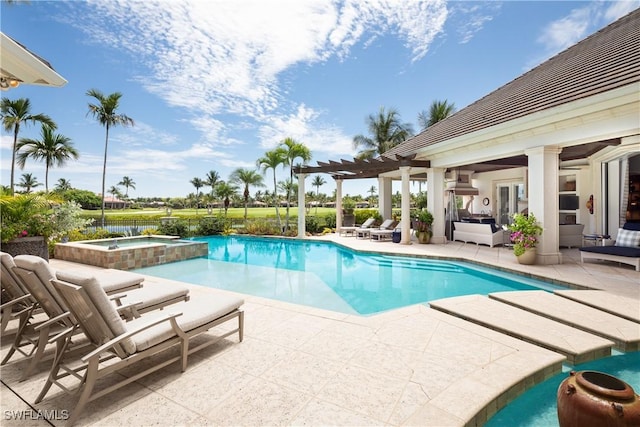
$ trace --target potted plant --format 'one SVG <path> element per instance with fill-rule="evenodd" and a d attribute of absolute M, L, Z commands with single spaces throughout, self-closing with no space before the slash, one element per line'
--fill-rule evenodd
<path fill-rule="evenodd" d="M 420 243 L 429 243 L 432 236 L 432 224 L 434 219 L 432 214 L 426 209 L 422 209 L 422 210 L 418 212 L 416 219 L 415 228 L 416 234 Z"/>
<path fill-rule="evenodd" d="M 535 263 L 536 253 L 536 248 L 538 241 L 537 236 L 542 233 L 542 228 L 538 223 L 533 213 L 526 215 L 518 213 L 514 215 L 512 224 L 508 227 L 511 232 L 510 238 L 513 244 L 513 249 L 519 263 L 524 264 L 531 264 Z"/>
<path fill-rule="evenodd" d="M 346 197 L 342 199 L 343 219 L 343 226 L 355 226 L 355 217 L 354 213 L 355 207 L 355 202 L 351 197 Z"/>

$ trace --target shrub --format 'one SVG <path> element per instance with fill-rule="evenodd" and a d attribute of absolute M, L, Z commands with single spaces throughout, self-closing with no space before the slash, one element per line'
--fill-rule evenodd
<path fill-rule="evenodd" d="M 336 225 L 336 218 L 335 214 L 326 214 L 324 217 L 326 227 L 335 229 Z"/>
<path fill-rule="evenodd" d="M 173 220 L 161 224 L 157 229 L 159 234 L 164 235 L 176 236 L 183 237 L 187 237 L 190 235 L 187 223 L 183 220 Z"/>
<path fill-rule="evenodd" d="M 218 216 L 214 217 L 209 217 L 201 219 L 196 229 L 196 234 L 204 236 L 207 235 L 214 235 L 218 234 L 225 233 L 227 229 L 231 228 L 231 222 L 222 216 Z"/>
<path fill-rule="evenodd" d="M 264 219 L 257 219 L 246 221 L 245 229 L 248 234 L 261 235 L 275 235 L 280 234 L 278 230 L 276 225 L 271 222 Z"/>
<path fill-rule="evenodd" d="M 314 216 L 306 216 L 305 219 L 305 227 L 306 231 L 313 233 L 318 233 L 322 229 L 319 222 L 318 218 Z"/>
<path fill-rule="evenodd" d="M 376 223 L 382 223 L 382 217 L 376 209 L 362 209 L 360 210 L 356 210 L 355 214 L 356 224 L 362 224 L 368 219 L 372 217 L 376 219 Z M 335 217 L 334 222 L 335 224 Z"/>

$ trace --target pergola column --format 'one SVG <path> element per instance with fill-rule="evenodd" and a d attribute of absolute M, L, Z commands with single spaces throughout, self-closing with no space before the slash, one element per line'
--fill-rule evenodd
<path fill-rule="evenodd" d="M 432 243 L 446 243 L 445 228 L 444 184 L 445 172 L 445 168 L 427 168 L 427 208 L 432 214 L 434 218 L 432 229 L 433 234 L 431 240 Z"/>
<path fill-rule="evenodd" d="M 336 179 L 336 232 L 339 233 L 342 226 L 342 179 Z"/>
<path fill-rule="evenodd" d="M 411 244 L 410 225 L 411 225 L 410 210 L 410 203 L 411 199 L 410 192 L 410 173 L 411 167 L 407 166 L 404 166 L 400 168 L 402 182 L 401 217 L 401 243 L 406 245 Z"/>
<path fill-rule="evenodd" d="M 297 238 L 304 238 L 306 235 L 306 224 L 305 217 L 306 213 L 305 192 L 305 182 L 306 174 L 299 173 L 298 176 L 298 233 Z"/>
<path fill-rule="evenodd" d="M 525 150 L 528 160 L 528 213 L 534 215 L 544 230 L 538 240 L 536 263 L 541 264 L 562 264 L 562 256 L 559 250 L 559 202 L 558 198 L 559 184 L 558 176 L 560 147 L 548 146 Z"/>
<path fill-rule="evenodd" d="M 384 177 L 378 176 L 379 192 L 379 212 L 383 219 L 390 219 L 392 216 L 392 182 L 391 178 Z"/>

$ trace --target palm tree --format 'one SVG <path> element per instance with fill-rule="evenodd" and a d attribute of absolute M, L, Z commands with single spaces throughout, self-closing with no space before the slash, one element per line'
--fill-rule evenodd
<path fill-rule="evenodd" d="M 243 200 L 244 198 L 244 217 L 245 223 L 247 220 L 247 207 L 250 195 L 249 190 L 249 186 L 260 187 L 264 187 L 263 180 L 263 176 L 258 173 L 254 170 L 251 170 L 242 168 L 238 168 L 231 174 L 230 179 L 231 182 L 244 185 Z"/>
<path fill-rule="evenodd" d="M 304 144 L 296 142 L 293 138 L 288 137 L 279 145 L 285 152 L 286 163 L 284 163 L 290 167 L 290 181 L 293 182 L 293 174 L 294 160 L 298 158 L 302 159 L 304 165 L 311 159 L 311 152 Z M 287 191 L 286 219 L 285 224 L 287 231 L 289 228 L 289 216 L 291 192 Z"/>
<path fill-rule="evenodd" d="M 21 125 L 30 123 L 34 124 L 37 122 L 47 125 L 56 130 L 56 125 L 49 116 L 42 114 L 30 115 L 30 99 L 22 98 L 13 101 L 3 97 L 0 106 L 0 115 L 4 129 L 8 132 L 13 131 L 13 143 L 10 182 L 10 190 L 12 195 L 14 192 L 14 181 L 15 159 L 17 150 L 18 136 Z"/>
<path fill-rule="evenodd" d="M 222 181 L 218 172 L 213 170 L 210 170 L 205 177 L 204 184 L 211 187 L 211 195 L 214 196 L 215 191 L 215 187 Z"/>
<path fill-rule="evenodd" d="M 117 186 L 111 186 L 109 190 L 108 189 L 108 193 L 112 195 L 112 200 L 111 209 L 114 209 L 115 201 L 115 199 L 123 197 L 122 196 L 122 194 L 120 190 Z"/>
<path fill-rule="evenodd" d="M 125 187 L 125 198 L 128 198 L 128 189 L 131 188 L 135 190 L 136 189 L 135 184 L 136 184 L 130 177 L 126 176 L 124 176 L 120 182 L 117 184 Z"/>
<path fill-rule="evenodd" d="M 60 178 L 59 177 L 58 182 L 54 188 L 54 191 L 61 192 L 63 192 L 69 190 L 73 188 L 69 180 L 68 180 L 64 178 Z"/>
<path fill-rule="evenodd" d="M 15 149 L 18 151 L 17 158 L 17 162 L 20 168 L 23 169 L 28 158 L 36 160 L 44 160 L 45 164 L 45 192 L 48 192 L 48 174 L 51 167 L 56 166 L 62 167 L 71 158 L 76 159 L 80 156 L 78 152 L 74 147 L 69 138 L 61 134 L 56 134 L 51 127 L 42 124 L 41 133 L 41 139 L 22 138 Z"/>
<path fill-rule="evenodd" d="M 226 218 L 227 213 L 230 203 L 230 198 L 237 194 L 236 193 L 238 189 L 236 186 L 230 184 L 225 182 L 222 182 L 217 185 L 215 190 L 217 197 L 223 200 L 224 206 L 225 216 Z M 245 214 L 245 220 L 246 218 L 246 212 Z"/>
<path fill-rule="evenodd" d="M 102 92 L 96 89 L 91 89 L 85 94 L 94 98 L 99 102 L 95 104 L 89 103 L 88 106 L 89 110 L 88 114 L 92 115 L 101 125 L 105 126 L 105 143 L 103 167 L 102 178 L 102 206 L 101 219 L 102 225 L 104 228 L 105 217 L 104 212 L 105 204 L 104 200 L 105 196 L 106 165 L 107 161 L 109 131 L 110 127 L 120 125 L 125 126 L 134 125 L 134 120 L 124 114 L 119 114 L 116 112 L 119 106 L 119 102 L 122 94 L 118 92 L 105 96 Z"/>
<path fill-rule="evenodd" d="M 418 116 L 418 122 L 421 127 L 421 130 L 424 130 L 436 123 L 444 119 L 449 116 L 455 112 L 455 103 L 450 103 L 446 100 L 442 101 L 435 100 L 431 104 L 428 115 L 426 111 L 420 112 Z"/>
<path fill-rule="evenodd" d="M 197 177 L 194 177 L 190 182 L 196 189 L 196 216 L 199 205 L 199 198 L 200 194 L 199 189 L 203 187 L 205 185 L 204 184 L 203 180 Z"/>
<path fill-rule="evenodd" d="M 282 230 L 281 220 L 279 213 L 279 203 L 277 195 L 277 189 L 276 170 L 278 166 L 285 164 L 286 160 L 286 153 L 282 148 L 278 147 L 276 149 L 266 152 L 265 155 L 257 160 L 257 164 L 265 175 L 268 169 L 273 169 L 274 202 L 278 224 L 278 228 Z"/>
<path fill-rule="evenodd" d="M 391 108 L 387 111 L 382 106 L 377 115 L 370 114 L 367 119 L 368 130 L 371 136 L 357 135 L 353 138 L 353 145 L 355 149 L 362 148 L 362 150 L 355 156 L 359 159 L 370 159 L 385 152 L 404 141 L 413 134 L 413 129 L 411 123 L 401 123 L 399 114 L 395 109 Z"/>
<path fill-rule="evenodd" d="M 37 187 L 42 185 L 42 184 L 38 182 L 37 178 L 35 177 L 30 173 L 23 173 L 20 182 L 16 185 L 24 189 L 24 193 L 30 193 L 33 188 Z"/>
<path fill-rule="evenodd" d="M 319 188 L 323 185 L 327 183 L 321 175 L 315 175 L 313 180 L 312 182 L 312 186 L 316 187 L 316 202 L 318 202 L 319 196 Z M 317 215 L 317 211 L 318 203 L 316 203 L 315 210 L 316 215 Z"/>

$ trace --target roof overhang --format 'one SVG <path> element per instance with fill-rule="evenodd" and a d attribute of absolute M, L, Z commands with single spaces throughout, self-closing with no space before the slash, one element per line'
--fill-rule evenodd
<path fill-rule="evenodd" d="M 47 61 L 34 54 L 25 47 L 0 31 L 0 76 L 3 80 L 3 83 L 16 82 L 26 84 L 60 87 L 65 85 L 67 81 L 55 71 Z M 15 86 L 11 85 L 2 89 L 7 89 Z"/>

